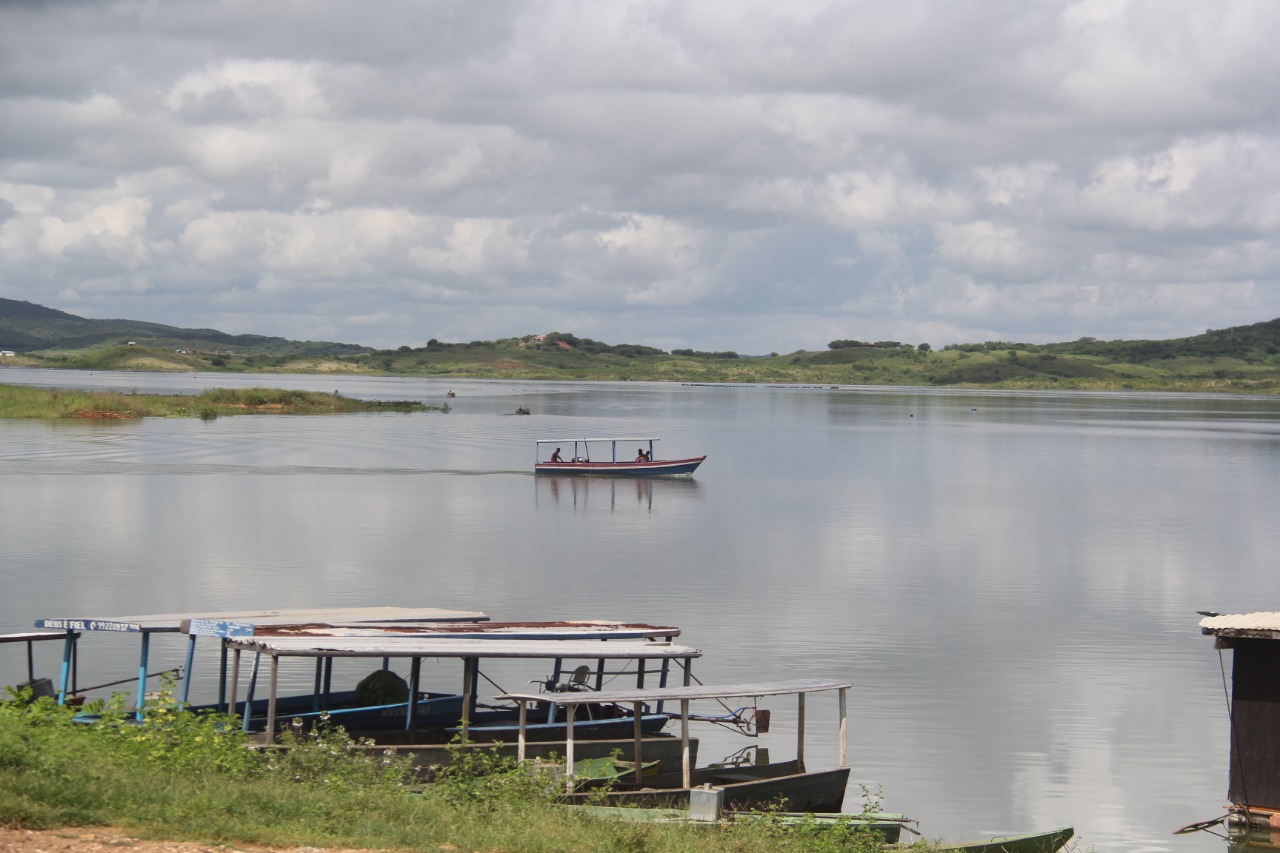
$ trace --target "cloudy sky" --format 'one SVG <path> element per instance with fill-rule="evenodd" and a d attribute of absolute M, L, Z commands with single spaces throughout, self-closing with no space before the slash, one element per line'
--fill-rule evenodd
<path fill-rule="evenodd" d="M 1271 0 L 847 0 L 652 0 L 383 0 L 367 4 L 334 0 L 5 0 L 0 6 L 0 294 L 80 314 L 388 347 L 565 331 L 603 341 L 756 353 L 822 348 L 834 338 L 932 343 L 1174 337 L 1280 317 L 1280 50 L 1280 4 Z"/>

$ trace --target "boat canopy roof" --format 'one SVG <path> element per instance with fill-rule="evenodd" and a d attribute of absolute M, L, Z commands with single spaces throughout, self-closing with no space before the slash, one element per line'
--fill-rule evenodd
<path fill-rule="evenodd" d="M 605 703 L 625 703 L 754 697 L 808 693 L 851 688 L 853 682 L 827 679 L 802 679 L 790 681 L 746 683 L 723 685 L 699 685 L 645 689 L 634 689 L 558 694 L 555 702 L 564 705 L 596 702 Z M 511 693 L 495 697 L 504 700 L 538 701 L 545 698 L 545 694 L 523 693 Z"/>
<path fill-rule="evenodd" d="M 661 439 L 654 437 L 597 437 L 593 438 L 585 437 L 567 437 L 556 439 L 541 439 L 536 441 L 537 445 L 548 444 L 589 443 L 622 442 L 626 443 L 635 442 L 655 442 Z"/>
<path fill-rule="evenodd" d="M 317 624 L 250 626 L 252 634 L 229 630 L 221 636 L 290 637 L 401 637 L 424 636 L 462 638 L 548 640 L 627 639 L 672 638 L 681 635 L 679 627 L 607 621 L 575 621 L 518 622 L 466 622 Z"/>
<path fill-rule="evenodd" d="M 488 616 L 484 612 L 428 608 L 378 606 L 310 609 L 270 609 L 192 613 L 177 613 L 110 617 L 92 616 L 37 619 L 34 627 L 81 631 L 104 631 L 138 633 L 186 631 L 186 622 L 202 620 L 252 624 L 256 626 L 308 623 L 421 622 L 460 621 L 488 621 Z"/>
<path fill-rule="evenodd" d="M 49 640 L 65 640 L 67 636 L 66 631 L 47 631 L 43 632 L 33 632 L 0 634 L 0 644 L 19 642 L 35 642 Z"/>
<path fill-rule="evenodd" d="M 588 659 L 680 659 L 701 657 L 701 651 L 692 647 L 648 640 L 619 640 L 611 642 L 596 640 L 568 639 L 555 641 L 499 638 L 453 638 L 445 636 L 408 637 L 400 636 L 353 636 L 337 638 L 302 637 L 259 637 L 232 639 L 228 644 L 230 648 L 258 652 L 274 657 L 390 657 Z"/>
<path fill-rule="evenodd" d="M 1269 639 L 1280 639 L 1280 612 L 1257 612 L 1246 614 L 1216 614 L 1202 619 L 1199 624 L 1203 633 L 1220 637 L 1235 637 Z"/>

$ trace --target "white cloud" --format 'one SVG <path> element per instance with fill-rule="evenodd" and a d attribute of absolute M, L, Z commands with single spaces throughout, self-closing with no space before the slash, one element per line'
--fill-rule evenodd
<path fill-rule="evenodd" d="M 309 338 L 324 327 L 360 343 L 396 346 L 404 335 L 474 340 L 555 327 L 606 340 L 754 351 L 820 347 L 833 338 L 964 340 L 1180 334 L 1280 317 L 1280 148 L 1273 86 L 1280 64 L 1269 38 L 1280 26 L 1280 7 L 1265 0 L 1018 3 L 846 0 L 743 4 L 564 0 L 467 6 L 389 0 L 376 11 L 322 1 L 300 16 L 292 7 L 176 0 L 163 4 L 9 5 L 0 11 L 0 294 L 87 313 Z"/>

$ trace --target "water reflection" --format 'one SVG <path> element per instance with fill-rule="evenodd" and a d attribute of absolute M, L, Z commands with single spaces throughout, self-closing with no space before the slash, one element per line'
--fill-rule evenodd
<path fill-rule="evenodd" d="M 660 503 L 667 502 L 668 508 L 679 508 L 681 502 L 694 499 L 700 502 L 703 498 L 701 485 L 694 479 L 686 477 L 671 478 L 556 476 L 540 475 L 535 478 L 535 502 L 539 505 L 562 506 L 570 508 L 575 512 L 585 512 L 592 508 L 609 512 L 638 510 L 650 514 L 654 511 L 655 499 Z"/>
<path fill-rule="evenodd" d="M 126 425 L 0 422 L 0 631 L 29 630 L 36 614 L 403 603 L 481 609 L 503 619 L 595 618 L 680 624 L 687 642 L 705 650 L 698 676 L 709 683 L 800 677 L 847 677 L 854 682 L 848 746 L 855 774 L 848 807 L 859 808 L 859 782 L 883 789 L 886 808 L 918 817 L 928 837 L 980 837 L 1073 823 L 1081 850 L 1222 851 L 1220 838 L 1170 835 L 1179 826 L 1220 813 L 1227 782 L 1228 719 L 1217 658 L 1196 627 L 1196 611 L 1245 612 L 1276 607 L 1274 555 L 1280 551 L 1280 399 L 1173 395 L 1005 393 L 926 389 L 698 387 L 635 383 L 539 383 L 334 377 L 94 375 L 48 371 L 33 378 L 65 385 L 116 382 L 142 390 L 235 383 L 326 389 L 381 398 L 438 399 L 454 388 L 451 414 L 148 421 Z M 711 454 L 692 480 L 551 478 L 532 475 L 534 441 L 544 435 L 659 434 L 665 455 Z M 24 659 L 0 654 L 0 685 L 25 676 Z M 730 732 L 703 740 L 708 755 L 727 754 L 741 744 Z M 807 749 L 833 749 L 819 706 Z M 137 665 L 132 648 L 116 662 L 122 677 Z M 518 403 L 534 415 L 508 416 Z"/>

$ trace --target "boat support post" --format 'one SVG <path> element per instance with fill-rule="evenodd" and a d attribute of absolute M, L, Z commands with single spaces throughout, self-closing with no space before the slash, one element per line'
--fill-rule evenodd
<path fill-rule="evenodd" d="M 58 696 L 58 705 L 64 705 L 68 694 L 68 686 L 71 668 L 71 663 L 74 651 L 76 634 L 69 628 L 66 635 L 60 678 L 60 686 Z"/>
<path fill-rule="evenodd" d="M 140 722 L 143 718 L 143 707 L 145 699 L 146 683 L 149 654 L 149 648 L 150 632 L 142 632 L 137 698 L 135 702 L 135 716 Z"/>
<path fill-rule="evenodd" d="M 192 674 L 194 654 L 197 637 L 195 634 L 189 634 L 186 655 L 184 665 L 185 666 L 180 696 L 180 700 L 183 705 L 187 705 L 190 689 Z"/>
<path fill-rule="evenodd" d="M 521 763 L 525 760 L 526 754 L 526 745 L 527 703 L 525 700 L 521 699 L 516 701 L 519 709 L 518 724 L 517 761 Z"/>
<path fill-rule="evenodd" d="M 233 715 L 236 711 L 235 707 L 237 703 L 238 681 L 240 673 L 241 649 L 235 648 L 233 656 L 232 673 L 230 687 L 230 692 L 226 710 Z"/>
<path fill-rule="evenodd" d="M 683 698 L 680 700 L 681 706 L 681 740 L 682 762 L 682 787 L 687 789 L 691 787 L 691 759 L 689 733 L 689 719 L 690 707 L 688 699 Z"/>
<path fill-rule="evenodd" d="M 218 708 L 219 712 L 225 713 L 228 711 L 227 698 L 227 680 L 228 652 L 227 639 L 222 637 L 221 642 L 219 673 L 219 681 Z"/>
<path fill-rule="evenodd" d="M 635 783 L 638 788 L 642 783 L 641 776 L 643 764 L 642 751 L 643 730 L 642 721 L 644 706 L 643 702 L 634 702 L 633 707 L 633 726 L 634 748 L 633 758 L 635 770 Z"/>
<path fill-rule="evenodd" d="M 848 767 L 847 754 L 847 688 L 840 688 L 838 693 L 839 699 L 839 767 Z"/>
<path fill-rule="evenodd" d="M 406 722 L 406 731 L 410 733 L 416 731 L 418 718 L 418 693 L 419 695 L 422 658 L 416 656 L 411 659 L 409 686 L 407 699 Z"/>
<path fill-rule="evenodd" d="M 799 772 L 806 772 L 804 758 L 805 716 L 806 695 L 804 692 L 798 693 L 798 713 L 796 759 Z"/>
<path fill-rule="evenodd" d="M 278 680 L 279 660 L 278 655 L 271 655 L 271 668 L 269 682 L 269 694 L 267 706 L 267 714 L 265 730 L 268 744 L 276 742 L 275 722 Z"/>
<path fill-rule="evenodd" d="M 255 652 L 254 662 L 251 671 L 244 708 L 242 730 L 248 732 L 250 727 L 251 711 L 252 703 L 255 697 L 256 683 L 260 665 L 261 652 Z"/>
<path fill-rule="evenodd" d="M 567 792 L 572 792 L 574 783 L 573 779 L 575 736 L 574 726 L 577 703 L 566 705 L 566 767 L 565 780 Z"/>

